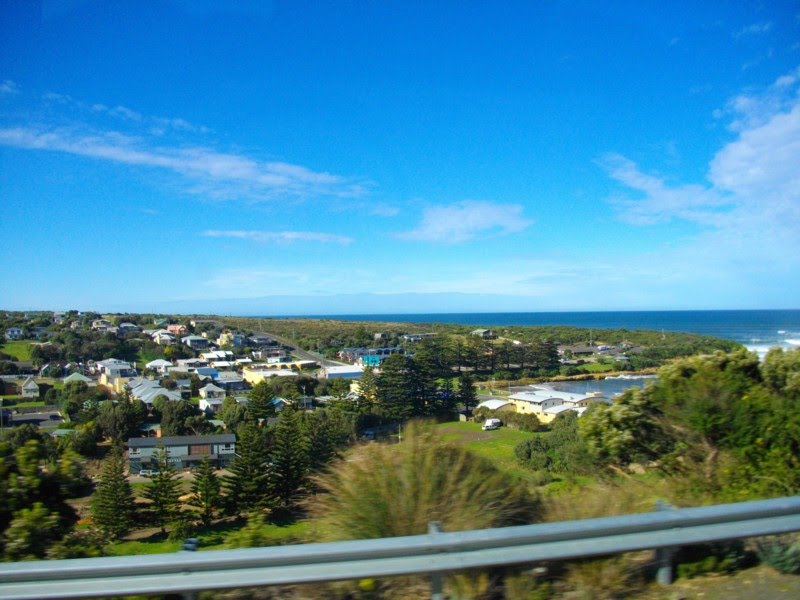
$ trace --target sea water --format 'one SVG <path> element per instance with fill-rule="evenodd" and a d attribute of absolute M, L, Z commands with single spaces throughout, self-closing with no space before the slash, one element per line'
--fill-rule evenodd
<path fill-rule="evenodd" d="M 593 329 L 644 329 L 662 331 L 695 333 L 733 340 L 756 352 L 762 357 L 772 347 L 792 348 L 800 346 L 800 309 L 788 310 L 714 310 L 692 311 L 636 311 L 490 313 L 388 314 L 319 316 L 325 318 L 360 321 L 400 322 L 420 324 L 451 323 L 480 327 L 493 327 L 565 325 Z"/>

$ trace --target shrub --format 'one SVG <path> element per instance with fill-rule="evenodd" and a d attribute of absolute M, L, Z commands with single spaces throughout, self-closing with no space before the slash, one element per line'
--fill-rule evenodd
<path fill-rule="evenodd" d="M 677 564 L 677 574 L 679 578 L 690 578 L 708 573 L 728 573 L 743 567 L 747 561 L 747 555 L 742 541 L 737 541 L 703 544 L 681 547 L 674 557 Z"/>
<path fill-rule="evenodd" d="M 346 460 L 335 464 L 329 473 L 317 478 L 317 484 L 325 493 L 309 501 L 308 508 L 317 521 L 322 537 L 329 539 L 358 539 L 423 534 L 427 532 L 429 521 L 439 521 L 445 531 L 495 527 L 533 522 L 538 516 L 538 504 L 525 490 L 522 484 L 512 479 L 484 458 L 472 455 L 466 448 L 445 443 L 428 424 L 413 422 L 405 429 L 403 443 L 390 446 L 371 444 L 360 447 Z"/>
<path fill-rule="evenodd" d="M 756 542 L 756 552 L 760 561 L 768 565 L 781 573 L 788 574 L 800 574 L 800 537 L 796 534 L 791 535 L 784 535 L 761 539 Z"/>

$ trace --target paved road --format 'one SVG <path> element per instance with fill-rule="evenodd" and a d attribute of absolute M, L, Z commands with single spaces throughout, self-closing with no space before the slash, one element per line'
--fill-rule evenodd
<path fill-rule="evenodd" d="M 48 411 L 48 412 L 21 414 L 12 414 L 12 425 L 21 425 L 27 423 L 33 424 L 39 426 L 45 426 L 56 425 L 63 423 L 63 419 L 57 411 Z"/>
<path fill-rule="evenodd" d="M 286 338 L 267 332 L 258 332 L 258 335 L 264 336 L 274 340 L 280 344 L 290 348 L 293 355 L 297 356 L 300 360 L 309 360 L 317 362 L 323 366 L 336 366 L 347 365 L 347 363 L 332 361 L 318 353 L 304 350 L 296 346 L 293 342 Z"/>

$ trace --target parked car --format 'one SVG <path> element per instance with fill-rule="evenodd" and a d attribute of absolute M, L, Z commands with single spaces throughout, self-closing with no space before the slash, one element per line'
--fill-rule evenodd
<path fill-rule="evenodd" d="M 494 418 L 488 418 L 482 426 L 482 430 L 486 431 L 498 429 L 502 425 L 500 419 Z"/>

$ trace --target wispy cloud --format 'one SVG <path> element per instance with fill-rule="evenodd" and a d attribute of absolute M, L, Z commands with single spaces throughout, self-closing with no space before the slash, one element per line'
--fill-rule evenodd
<path fill-rule="evenodd" d="M 253 201 L 267 201 L 277 198 L 301 199 L 320 197 L 357 197 L 365 194 L 368 183 L 358 180 L 281 161 L 262 161 L 239 152 L 226 152 L 215 147 L 206 140 L 209 128 L 195 125 L 184 119 L 149 116 L 122 105 L 109 106 L 99 103 L 87 103 L 63 94 L 48 92 L 30 104 L 28 122 L 19 122 L 18 116 L 0 129 L 0 144 L 21 149 L 58 152 L 111 162 L 157 169 L 180 176 L 181 189 L 186 193 L 217 199 L 243 199 Z M 9 90 L 16 89 L 13 82 L 8 82 Z"/>
<path fill-rule="evenodd" d="M 317 232 L 285 231 L 274 232 L 266 231 L 226 230 L 207 230 L 201 234 L 206 237 L 243 239 L 261 243 L 282 243 L 305 242 L 317 242 L 326 243 L 349 244 L 353 242 L 353 238 L 341 235 Z"/>
<path fill-rule="evenodd" d="M 668 221 L 675 218 L 698 222 L 714 221 L 715 210 L 729 205 L 730 200 L 712 188 L 695 184 L 670 186 L 661 178 L 644 173 L 633 161 L 619 154 L 608 154 L 599 161 L 611 177 L 628 188 L 641 193 L 638 199 L 615 197 L 611 200 L 619 208 L 619 216 L 622 220 L 635 224 L 651 224 Z"/>
<path fill-rule="evenodd" d="M 10 95 L 19 93 L 19 86 L 14 82 L 10 80 L 3 80 L 0 84 L 0 94 L 6 94 Z"/>
<path fill-rule="evenodd" d="M 762 22 L 760 23 L 754 23 L 744 27 L 741 29 L 733 33 L 733 37 L 737 39 L 743 37 L 768 33 L 772 28 L 772 22 Z"/>
<path fill-rule="evenodd" d="M 344 197 L 362 195 L 365 190 L 363 185 L 333 174 L 314 171 L 303 166 L 280 162 L 261 162 L 240 154 L 226 153 L 204 146 L 182 147 L 154 144 L 150 140 L 109 131 L 90 133 L 82 133 L 69 128 L 44 129 L 26 126 L 0 128 L 0 144 L 19 148 L 60 152 L 118 163 L 163 169 L 182 175 L 191 185 L 186 191 L 218 198 L 245 198 L 253 200 L 267 200 L 280 196 L 300 197 L 329 196 Z"/>
<path fill-rule="evenodd" d="M 503 235 L 519 232 L 531 225 L 532 221 L 525 219 L 523 215 L 523 206 L 516 204 L 498 204 L 482 201 L 463 201 L 452 205 L 427 207 L 424 211 L 421 222 L 415 229 L 397 234 L 400 239 L 449 243 L 459 243 L 474 239 L 479 235 Z"/>
<path fill-rule="evenodd" d="M 713 255 L 716 266 L 725 261 L 731 269 L 762 270 L 765 264 L 800 267 L 800 172 L 798 158 L 800 154 L 800 70 L 795 69 L 764 90 L 734 97 L 717 116 L 733 118 L 730 127 L 737 137 L 722 147 L 710 162 L 706 184 L 669 184 L 665 178 L 645 174 L 630 159 L 617 155 L 610 155 L 601 162 L 612 178 L 638 194 L 636 198 L 611 198 L 620 210 L 619 218 L 642 225 L 678 218 L 704 226 L 704 230 L 687 249 L 684 259 L 691 255 L 695 262 L 709 261 Z"/>

